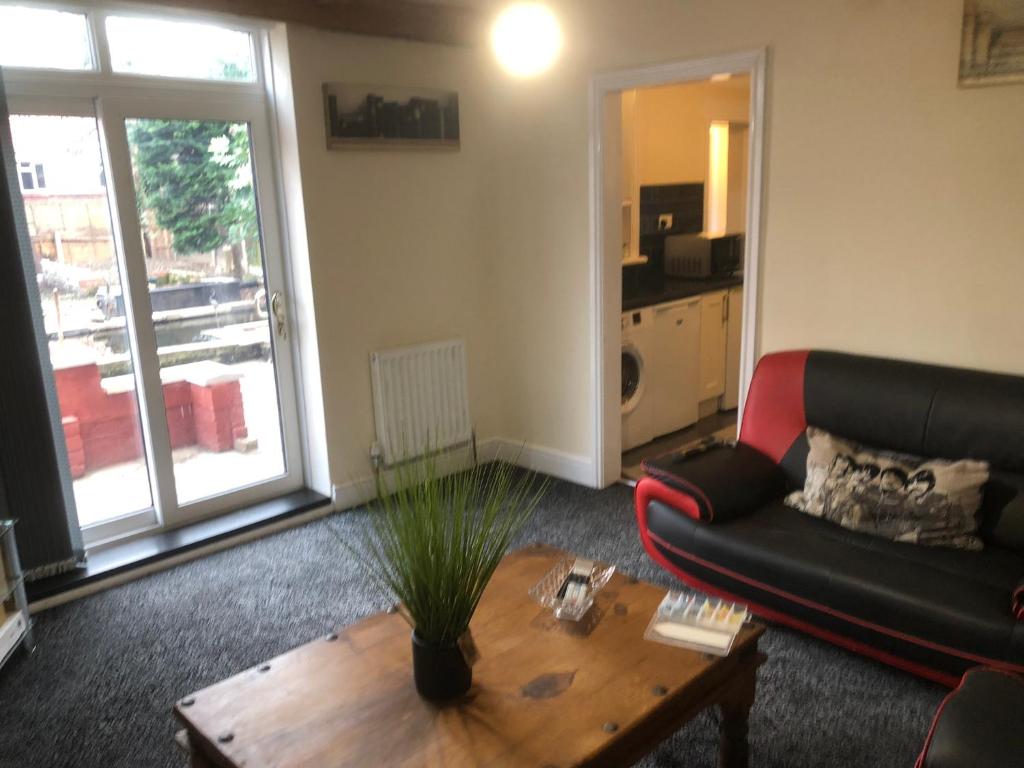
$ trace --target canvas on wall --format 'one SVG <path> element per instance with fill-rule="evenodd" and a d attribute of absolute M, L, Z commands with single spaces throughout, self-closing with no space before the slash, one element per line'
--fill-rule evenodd
<path fill-rule="evenodd" d="M 1024 83 L 1024 0 L 965 0 L 959 81 L 961 85 L 971 86 L 1010 83 Z"/>
<path fill-rule="evenodd" d="M 363 85 L 342 83 L 325 83 L 323 87 L 327 145 L 332 149 L 393 146 L 459 148 L 460 136 L 458 92 L 435 89 Z"/>

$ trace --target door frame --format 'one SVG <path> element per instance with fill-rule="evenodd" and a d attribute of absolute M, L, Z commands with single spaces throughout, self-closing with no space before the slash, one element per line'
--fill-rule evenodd
<path fill-rule="evenodd" d="M 224 121 L 248 125 L 253 186 L 262 250 L 264 281 L 269 296 L 276 291 L 288 296 L 286 256 L 276 201 L 277 190 L 269 121 L 262 103 L 242 98 L 237 100 L 162 97 L 154 99 L 104 97 L 96 100 L 104 158 L 110 178 L 111 214 L 117 243 L 129 292 L 130 312 L 135 321 L 134 355 L 137 362 L 141 406 L 146 414 L 147 444 L 159 521 L 168 530 L 296 490 L 304 484 L 304 468 L 298 424 L 296 368 L 291 341 L 275 329 L 272 317 L 266 319 L 271 332 L 271 362 L 274 372 L 284 473 L 197 499 L 182 501 L 178 496 L 164 404 L 155 329 L 148 322 L 153 315 L 146 283 L 148 276 L 142 245 L 142 233 L 137 211 L 137 198 L 126 123 L 132 119 Z"/>
<path fill-rule="evenodd" d="M 135 242 L 140 229 L 135 206 L 136 197 L 124 123 L 125 118 L 224 120 L 249 124 L 254 189 L 264 250 L 264 281 L 268 287 L 275 286 L 284 294 L 287 334 L 271 332 L 284 466 L 283 475 L 234 488 L 221 494 L 180 503 L 177 497 L 153 327 L 144 322 L 126 324 L 133 362 L 152 502 L 151 507 L 82 528 L 86 549 L 91 551 L 152 533 L 156 529 L 169 530 L 290 492 L 305 485 L 308 457 L 301 434 L 302 426 L 298 397 L 302 384 L 298 362 L 297 329 L 291 298 L 291 266 L 283 226 L 283 191 L 277 152 L 275 101 L 269 69 L 269 36 L 263 23 L 197 13 L 179 14 L 171 9 L 137 9 L 57 2 L 46 7 L 88 14 L 97 69 L 80 71 L 17 69 L 4 70 L 10 113 L 64 115 L 95 118 L 107 180 L 109 211 L 127 309 L 139 319 L 151 317 L 143 254 Z M 231 83 L 110 72 L 104 24 L 106 15 L 138 14 L 173 19 L 177 15 L 251 34 L 256 79 L 251 83 Z"/>
<path fill-rule="evenodd" d="M 764 204 L 767 47 L 736 53 L 597 74 L 591 79 L 589 127 L 590 141 L 590 218 L 591 358 L 594 485 L 602 488 L 618 480 L 621 474 L 621 421 L 619 387 L 621 371 L 617 363 L 621 346 L 621 240 L 608 235 L 621 227 L 621 184 L 618 178 L 621 165 L 620 121 L 609 113 L 608 98 L 626 90 L 708 79 L 713 74 L 750 75 L 750 92 L 747 200 L 742 333 L 740 361 L 738 414 L 741 421 L 746 395 L 759 354 L 759 308 L 761 289 L 760 257 L 763 246 Z"/>

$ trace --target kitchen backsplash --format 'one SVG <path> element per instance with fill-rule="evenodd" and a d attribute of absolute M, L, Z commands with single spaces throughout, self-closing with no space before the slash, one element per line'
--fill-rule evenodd
<path fill-rule="evenodd" d="M 703 231 L 704 211 L 704 183 L 688 183 L 687 184 L 649 185 L 640 187 L 640 235 L 671 234 L 694 234 Z M 666 226 L 670 220 L 672 226 Z"/>

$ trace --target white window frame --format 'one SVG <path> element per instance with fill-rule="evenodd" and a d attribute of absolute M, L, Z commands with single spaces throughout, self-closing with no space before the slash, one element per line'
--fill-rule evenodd
<path fill-rule="evenodd" d="M 19 185 L 23 192 L 32 192 L 46 189 L 45 176 L 45 169 L 43 164 L 32 161 L 17 161 L 17 169 Z M 27 189 L 24 183 L 24 174 L 28 174 L 31 178 L 33 187 Z M 44 168 L 43 183 L 40 183 L 40 178 L 39 169 Z"/>
<path fill-rule="evenodd" d="M 155 331 L 145 320 L 152 316 L 146 280 L 146 265 L 137 216 L 133 178 L 124 120 L 130 118 L 222 120 L 249 124 L 253 157 L 254 189 L 265 250 L 264 269 L 268 293 L 277 290 L 289 296 L 286 244 L 282 227 L 282 199 L 276 171 L 272 79 L 268 76 L 270 51 L 267 26 L 256 22 L 218 15 L 116 3 L 7 1 L 0 0 L 0 5 L 19 5 L 86 14 L 96 70 L 75 70 L 4 67 L 4 80 L 11 114 L 85 116 L 98 120 L 114 238 L 128 311 L 138 319 L 128 327 L 154 507 L 82 528 L 84 540 L 90 549 L 163 528 L 174 528 L 302 488 L 304 459 L 300 437 L 297 397 L 295 334 L 272 335 L 285 475 L 215 496 L 180 505 L 176 497 L 173 462 L 163 405 Z M 251 35 L 255 82 L 207 80 L 112 72 L 106 32 L 106 18 L 111 15 L 206 23 Z M 289 331 L 297 325 L 289 317 Z"/>

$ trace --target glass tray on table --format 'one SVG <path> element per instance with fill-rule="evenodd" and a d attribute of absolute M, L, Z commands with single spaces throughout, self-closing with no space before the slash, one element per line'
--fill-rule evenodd
<path fill-rule="evenodd" d="M 615 566 L 600 562 L 572 556 L 568 556 L 561 559 L 529 592 L 530 597 L 545 607 L 553 609 L 556 618 L 565 620 L 580 621 L 593 604 L 595 595 L 606 585 L 615 571 Z M 576 579 L 572 578 L 575 571 Z"/>

